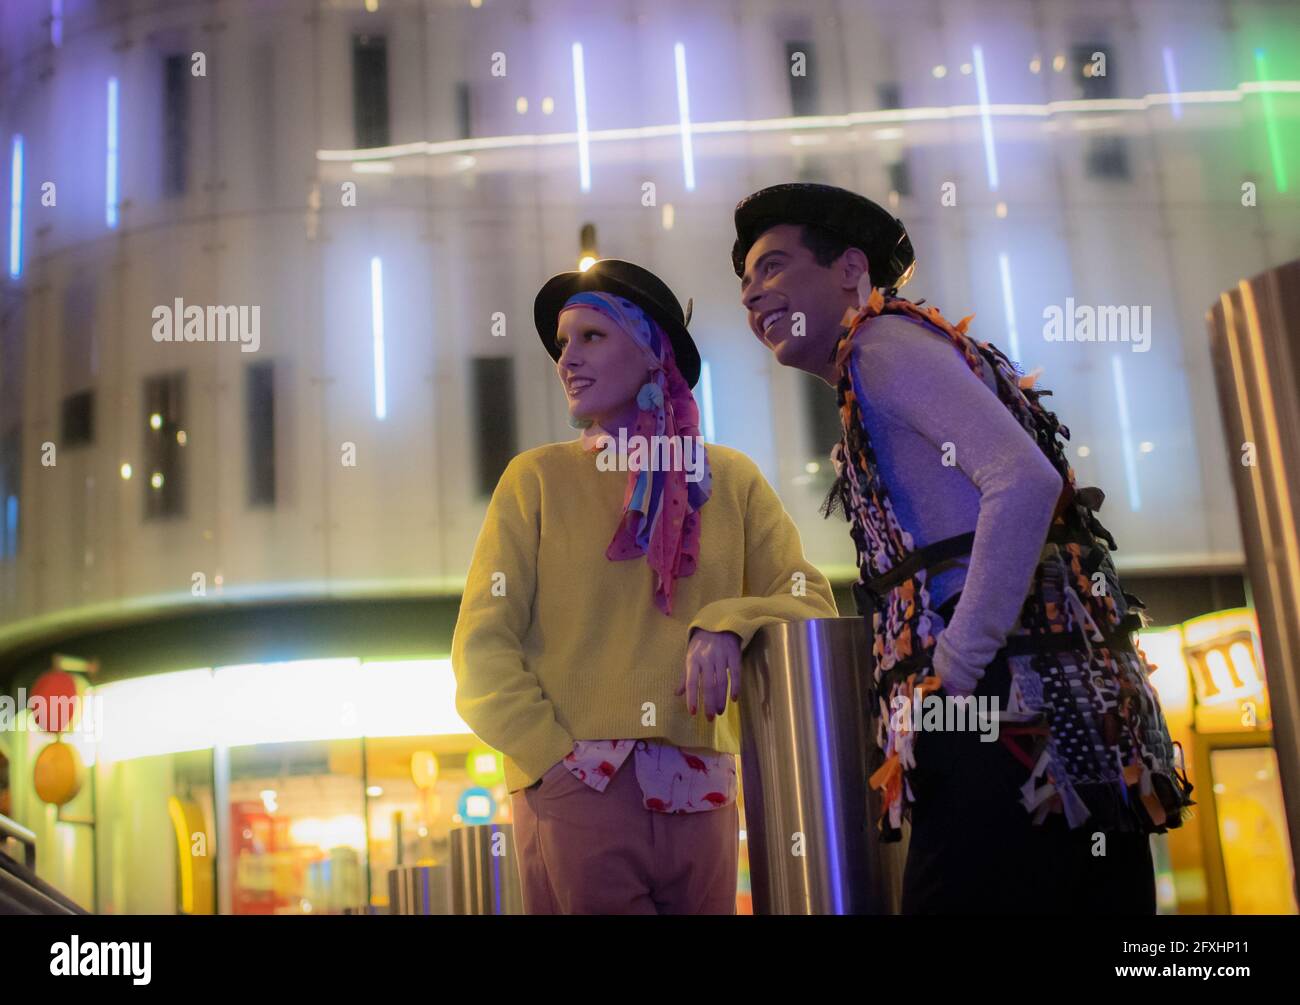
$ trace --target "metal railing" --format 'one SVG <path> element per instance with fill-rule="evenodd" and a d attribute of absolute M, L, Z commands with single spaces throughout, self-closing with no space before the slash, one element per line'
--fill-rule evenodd
<path fill-rule="evenodd" d="M 36 834 L 8 817 L 0 815 L 0 915 L 37 915 L 90 914 L 85 909 L 36 875 Z M 24 846 L 22 863 L 10 856 L 5 849 L 8 840 L 15 840 Z"/>

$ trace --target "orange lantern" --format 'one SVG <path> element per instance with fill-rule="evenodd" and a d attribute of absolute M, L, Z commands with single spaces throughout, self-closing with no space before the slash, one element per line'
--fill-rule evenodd
<path fill-rule="evenodd" d="M 34 786 L 38 797 L 47 803 L 61 806 L 72 800 L 81 790 L 85 773 L 84 765 L 76 748 L 64 742 L 57 741 L 47 745 L 37 757 L 34 768 Z"/>

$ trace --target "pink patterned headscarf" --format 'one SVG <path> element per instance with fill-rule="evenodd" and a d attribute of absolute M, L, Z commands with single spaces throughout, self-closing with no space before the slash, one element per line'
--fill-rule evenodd
<path fill-rule="evenodd" d="M 672 465 L 670 470 L 651 470 L 656 450 L 642 451 L 643 466 L 633 466 L 638 454 L 629 452 L 629 469 L 622 516 L 605 556 L 614 562 L 644 555 L 656 575 L 654 602 L 664 614 L 671 614 L 676 579 L 694 574 L 698 562 L 700 533 L 700 509 L 711 495 L 711 469 L 704 451 L 699 481 L 688 480 L 684 464 Z M 614 321 L 641 349 L 652 371 L 649 381 L 640 389 L 637 400 L 640 410 L 629 436 L 638 435 L 648 444 L 659 443 L 651 437 L 679 437 L 677 458 L 684 457 L 685 441 L 699 436 L 699 410 L 690 389 L 677 366 L 670 339 L 658 324 L 629 299 L 606 293 L 585 291 L 569 298 L 560 312 L 580 307 L 592 308 Z M 587 447 L 598 445 L 601 437 L 582 437 Z"/>

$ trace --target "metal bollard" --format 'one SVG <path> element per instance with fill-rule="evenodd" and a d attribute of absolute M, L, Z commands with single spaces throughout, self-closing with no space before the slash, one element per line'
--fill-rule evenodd
<path fill-rule="evenodd" d="M 388 874 L 389 898 L 389 913 L 396 915 L 445 915 L 452 914 L 448 865 L 423 866 L 413 865 L 402 865 L 390 870 Z"/>
<path fill-rule="evenodd" d="M 875 826 L 875 799 L 867 785 L 867 743 L 875 741 L 869 730 L 866 671 L 868 641 L 863 621 L 857 617 L 818 619 L 769 625 L 755 635 L 744 656 L 740 699 L 742 781 L 754 914 L 887 914 L 896 895 L 882 867 L 886 862 L 897 868 L 898 849 L 883 857 Z"/>
<path fill-rule="evenodd" d="M 508 824 L 484 824 L 457 828 L 450 831 L 451 851 L 451 910 L 456 915 L 491 915 L 522 914 L 522 894 L 520 886 L 512 826 Z"/>

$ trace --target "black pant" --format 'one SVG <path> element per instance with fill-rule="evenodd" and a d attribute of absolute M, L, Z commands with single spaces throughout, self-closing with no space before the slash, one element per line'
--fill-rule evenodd
<path fill-rule="evenodd" d="M 915 798 L 902 898 L 903 914 L 1095 914 L 1148 915 L 1155 914 L 1155 882 L 1148 836 L 1140 833 L 1104 833 L 1104 855 L 1097 829 L 1087 824 L 1071 831 L 1060 814 L 1052 814 L 1042 826 L 1034 826 L 1020 802 L 1020 787 L 1028 778 L 1028 768 L 999 741 L 982 743 L 979 732 L 919 732 L 916 736 L 917 769 L 911 777 Z M 1010 675 L 1004 660 L 991 664 L 975 694 L 997 694 L 1005 707 Z"/>

